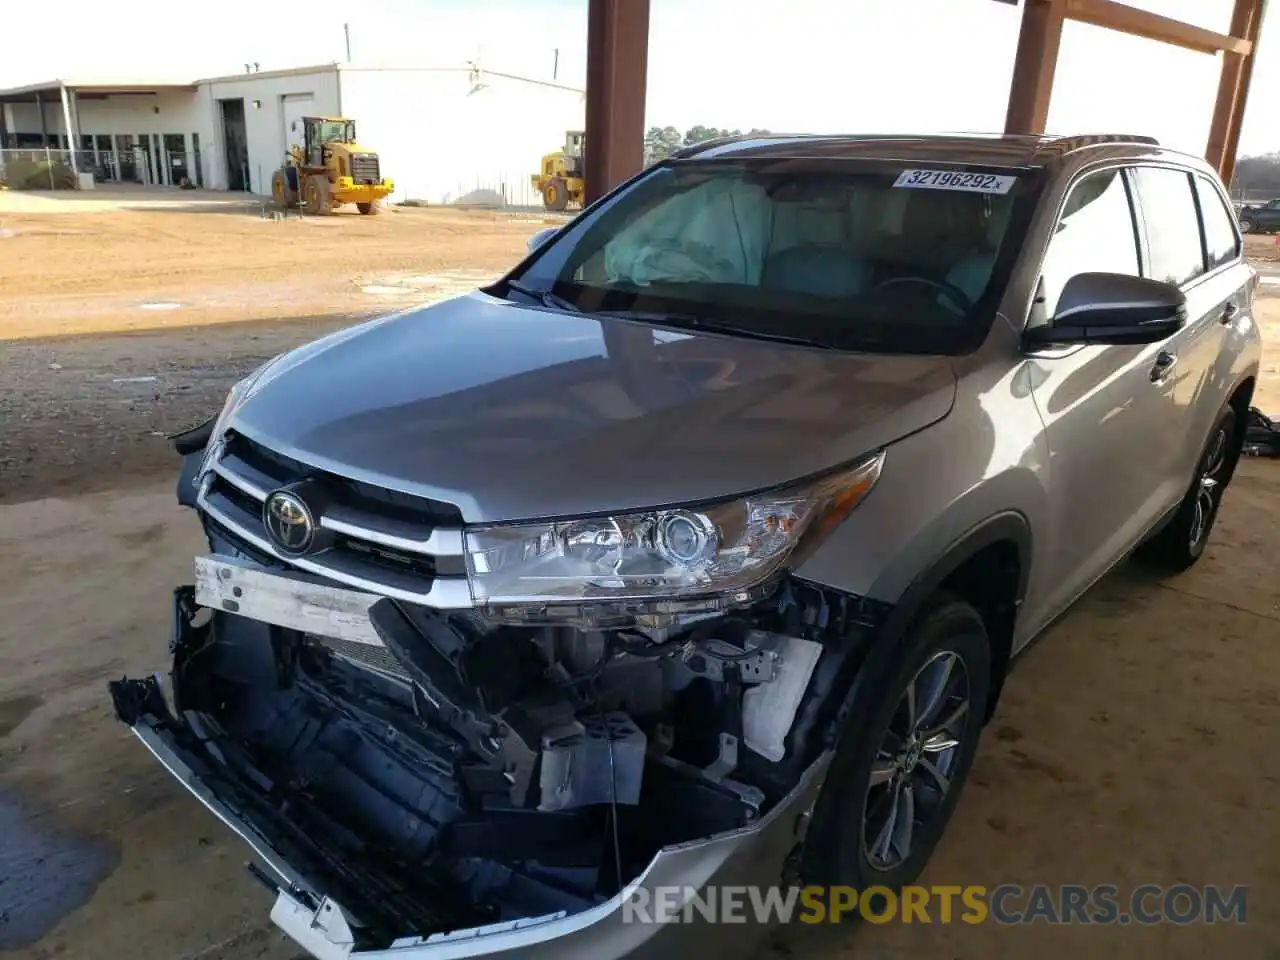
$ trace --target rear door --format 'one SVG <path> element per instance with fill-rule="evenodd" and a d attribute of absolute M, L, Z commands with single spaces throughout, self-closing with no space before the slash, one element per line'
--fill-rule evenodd
<path fill-rule="evenodd" d="M 1149 276 L 1179 284 L 1187 297 L 1188 321 L 1186 327 L 1167 342 L 1167 352 L 1176 362 L 1170 374 L 1173 404 L 1167 437 L 1171 447 L 1170 482 L 1187 488 L 1209 432 L 1228 398 L 1230 357 L 1223 350 L 1229 331 L 1249 308 L 1250 269 L 1243 262 L 1241 241 L 1227 202 L 1215 183 L 1203 174 L 1173 167 L 1141 166 L 1133 172 L 1146 244 Z"/>

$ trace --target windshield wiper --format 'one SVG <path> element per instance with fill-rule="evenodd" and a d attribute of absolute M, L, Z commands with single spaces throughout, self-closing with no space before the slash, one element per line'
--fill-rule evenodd
<path fill-rule="evenodd" d="M 508 288 L 533 299 L 544 306 L 569 312 L 583 312 L 576 304 L 556 294 L 550 290 L 539 290 L 526 286 L 518 281 L 508 279 L 503 282 Z"/>
<path fill-rule="evenodd" d="M 710 320 L 696 314 L 676 312 L 655 311 L 601 310 L 592 314 L 627 320 L 633 320 L 694 329 L 707 332 L 765 340 L 773 342 L 831 350 L 842 349 L 839 345 L 829 341 L 779 333 L 754 327 Z"/>

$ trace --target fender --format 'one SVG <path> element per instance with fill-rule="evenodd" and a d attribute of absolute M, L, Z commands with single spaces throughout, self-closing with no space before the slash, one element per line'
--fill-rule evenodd
<path fill-rule="evenodd" d="M 949 544 L 942 553 L 913 580 L 894 604 L 892 611 L 881 628 L 881 639 L 898 642 L 914 620 L 927 599 L 937 591 L 943 582 L 967 560 L 986 547 L 1003 540 L 1011 541 L 1018 550 L 1019 574 L 1015 603 L 1020 606 L 1025 596 L 1031 566 L 1033 539 L 1029 522 L 1021 512 L 1010 510 L 998 513 L 976 524 Z"/>
<path fill-rule="evenodd" d="M 918 575 L 903 592 L 880 628 L 874 647 L 883 650 L 891 649 L 899 644 L 928 601 L 939 589 L 946 579 L 982 549 L 1001 541 L 1012 541 L 1017 551 L 1019 572 L 1014 601 L 1014 622 L 1010 624 L 1008 649 L 992 649 L 992 676 L 984 722 L 989 721 L 995 710 L 1013 654 L 1012 645 L 1017 616 L 1026 594 L 1033 553 L 1033 535 L 1027 518 L 1019 511 L 1009 510 L 993 515 L 973 526 L 950 543 L 941 554 Z"/>

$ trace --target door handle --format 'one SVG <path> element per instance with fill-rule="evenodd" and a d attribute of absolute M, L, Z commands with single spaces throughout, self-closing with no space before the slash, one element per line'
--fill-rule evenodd
<path fill-rule="evenodd" d="M 1233 322 L 1240 313 L 1240 308 L 1238 304 L 1233 301 L 1228 301 L 1223 308 L 1219 321 L 1225 325 Z"/>
<path fill-rule="evenodd" d="M 1164 382 L 1170 375 L 1176 366 L 1177 362 L 1177 356 L 1166 351 L 1161 351 L 1157 357 L 1150 373 L 1151 382 L 1158 384 Z"/>

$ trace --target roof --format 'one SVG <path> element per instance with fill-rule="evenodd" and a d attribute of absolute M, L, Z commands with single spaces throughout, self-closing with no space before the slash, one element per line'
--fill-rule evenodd
<path fill-rule="evenodd" d="M 196 82 L 187 80 L 130 78 L 88 77 L 84 78 L 59 78 L 0 90 L 0 101 L 34 101 L 37 94 L 49 93 L 59 98 L 63 89 L 73 90 L 80 94 L 123 94 L 156 93 L 170 91 L 195 91 Z"/>
<path fill-rule="evenodd" d="M 483 65 L 468 62 L 428 63 L 328 63 L 270 70 L 237 73 L 189 80 L 129 78 L 61 78 L 0 90 L 0 101 L 34 101 L 37 93 L 48 93 L 54 99 L 60 97 L 62 88 L 90 95 L 154 93 L 177 91 L 194 92 L 201 83 L 228 83 L 338 71 L 396 71 L 451 72 L 476 70 L 483 75 L 499 77 L 582 94 L 583 89 L 569 85 L 487 68 Z"/>
<path fill-rule="evenodd" d="M 731 137 L 714 140 L 686 148 L 673 156 L 678 159 L 703 158 L 850 159 L 965 162 L 1024 168 L 1042 167 L 1073 153 L 1093 147 L 1128 145 L 1148 150 L 1159 149 L 1158 141 L 1150 137 L 1122 134 L 1105 134 L 1062 136 L 963 133 L 932 135 L 784 135 Z"/>
<path fill-rule="evenodd" d="M 327 63 L 262 71 L 246 71 L 213 77 L 201 78 L 193 83 L 211 83 L 234 82 L 279 77 L 310 74 L 336 71 L 342 65 L 332 61 Z"/>

